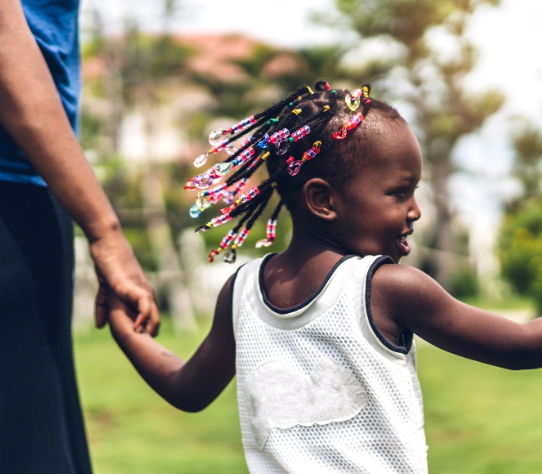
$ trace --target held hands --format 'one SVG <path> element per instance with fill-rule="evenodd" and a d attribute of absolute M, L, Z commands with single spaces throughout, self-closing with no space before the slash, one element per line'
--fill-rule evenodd
<path fill-rule="evenodd" d="M 96 298 L 95 314 L 96 326 L 100 328 L 106 324 L 108 319 L 108 310 L 114 310 L 108 306 L 116 300 L 107 295 L 108 291 L 114 294 L 134 315 L 135 322 L 131 322 L 132 330 L 139 332 L 145 331 L 154 337 L 158 333 L 160 318 L 155 299 L 153 289 L 144 274 L 121 230 L 119 229 L 104 237 L 90 243 L 90 252 L 95 264 L 96 271 L 100 284 Z M 115 309 L 119 311 L 119 301 L 115 301 Z"/>
<path fill-rule="evenodd" d="M 107 313 L 107 319 L 112 333 L 116 338 L 125 336 L 134 333 L 134 322 L 137 316 L 137 313 L 131 309 L 128 305 L 113 292 L 106 288 L 102 293 L 105 298 Z"/>

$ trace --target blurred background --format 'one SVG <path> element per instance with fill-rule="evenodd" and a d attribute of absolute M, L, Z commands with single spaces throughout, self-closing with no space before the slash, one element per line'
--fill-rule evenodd
<path fill-rule="evenodd" d="M 110 197 L 137 256 L 155 287 L 165 322 L 159 341 L 183 357 L 189 357 L 209 328 L 217 292 L 239 265 L 267 251 L 280 252 L 287 244 L 290 232 L 289 218 L 284 212 L 277 226 L 277 240 L 271 249 L 254 249 L 254 243 L 265 235 L 265 218 L 255 226 L 235 265 L 207 262 L 207 253 L 218 245 L 227 229 L 195 234 L 193 229 L 210 219 L 213 210 L 194 220 L 187 213 L 196 196 L 182 187 L 195 172 L 192 160 L 207 149 L 209 132 L 232 124 L 271 105 L 301 85 L 324 78 L 335 88 L 355 89 L 367 81 L 373 84 L 372 96 L 394 104 L 413 128 L 424 151 L 424 178 L 417 195 L 424 215 L 415 227 L 411 255 L 402 262 L 423 269 L 459 299 L 521 322 L 542 315 L 542 57 L 536 53 L 536 44 L 542 44 L 542 3 L 535 0 L 312 0 L 261 2 L 204 0 L 84 0 L 81 14 L 83 69 L 83 86 L 80 140 L 87 157 Z M 143 384 L 105 331 L 93 330 L 92 313 L 95 279 L 85 240 L 80 232 L 76 240 L 76 287 L 74 320 L 78 369 L 92 455 L 96 474 L 139 473 L 247 473 L 242 451 L 233 382 L 213 406 L 201 414 L 189 415 L 175 411 Z M 454 357 L 419 341 L 419 372 L 425 399 L 430 473 L 510 473 L 541 472 L 542 410 L 536 403 L 542 384 L 541 372 L 511 373 Z"/>

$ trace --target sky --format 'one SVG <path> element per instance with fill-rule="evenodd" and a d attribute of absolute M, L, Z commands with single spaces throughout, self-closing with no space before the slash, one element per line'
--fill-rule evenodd
<path fill-rule="evenodd" d="M 468 79 L 466 86 L 474 91 L 493 87 L 504 91 L 508 98 L 503 110 L 490 119 L 479 133 L 463 140 L 455 150 L 455 159 L 465 170 L 453 179 L 450 190 L 456 207 L 469 225 L 478 226 L 473 232 L 483 236 L 498 225 L 500 205 L 504 196 L 514 192 L 515 185 L 507 176 L 512 160 L 512 155 L 507 138 L 510 118 L 519 115 L 527 115 L 542 124 L 542 55 L 536 52 L 542 41 L 542 0 L 502 0 L 499 8 L 481 7 L 471 20 L 469 35 L 480 53 L 477 67 Z M 332 0 L 276 0 L 269 2 L 238 0 L 184 0 L 180 20 L 171 23 L 168 28 L 178 33 L 241 33 L 279 46 L 295 47 L 333 43 L 348 43 L 349 37 L 342 32 L 314 24 L 310 19 L 311 13 L 331 11 Z M 158 6 L 163 3 L 155 0 L 83 0 L 83 29 L 89 11 L 98 7 L 107 19 L 106 26 L 110 32 L 118 29 L 127 11 L 134 15 L 150 30 L 161 28 Z"/>

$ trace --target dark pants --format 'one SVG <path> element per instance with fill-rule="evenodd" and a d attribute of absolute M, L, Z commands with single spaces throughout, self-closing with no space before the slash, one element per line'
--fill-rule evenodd
<path fill-rule="evenodd" d="M 70 218 L 54 199 L 46 188 L 0 181 L 0 474 L 91 474 L 91 469 L 74 369 L 71 330 L 74 255 L 73 250 L 73 226 Z"/>

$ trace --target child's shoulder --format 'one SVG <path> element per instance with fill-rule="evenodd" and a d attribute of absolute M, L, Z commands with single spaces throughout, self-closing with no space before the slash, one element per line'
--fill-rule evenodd
<path fill-rule="evenodd" d="M 421 311 L 426 312 L 437 309 L 443 305 L 456 300 L 450 295 L 432 278 L 422 271 L 410 266 L 398 264 L 382 264 L 376 271 L 372 280 L 372 304 L 379 306 L 391 317 L 398 314 Z"/>

